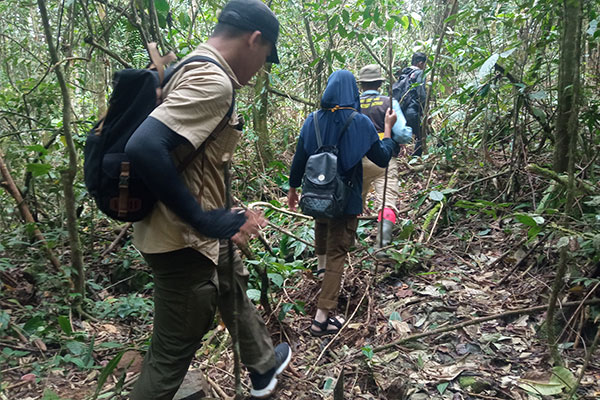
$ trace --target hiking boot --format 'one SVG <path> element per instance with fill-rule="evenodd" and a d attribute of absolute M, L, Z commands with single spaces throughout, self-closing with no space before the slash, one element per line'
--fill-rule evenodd
<path fill-rule="evenodd" d="M 394 223 L 386 219 L 382 221 L 381 229 L 378 233 L 376 238 L 375 247 L 379 248 L 388 246 L 392 240 L 392 234 Z M 382 238 L 383 240 L 380 242 Z"/>
<path fill-rule="evenodd" d="M 274 367 L 263 374 L 261 374 L 250 372 L 250 377 L 252 384 L 251 396 L 261 399 L 269 397 L 270 395 L 274 393 L 277 383 L 277 376 L 282 373 L 289 363 L 291 359 L 292 353 L 290 346 L 286 343 L 281 343 L 274 348 L 276 363 Z"/>

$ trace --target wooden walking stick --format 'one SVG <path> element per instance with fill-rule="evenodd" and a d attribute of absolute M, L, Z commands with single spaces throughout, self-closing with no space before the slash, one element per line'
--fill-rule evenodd
<path fill-rule="evenodd" d="M 238 311 L 237 286 L 235 277 L 234 262 L 234 249 L 231 237 L 228 241 L 228 265 L 231 274 L 230 281 L 230 288 L 233 299 L 233 319 L 231 329 L 231 334 L 233 346 L 234 364 L 235 388 L 235 399 L 242 399 L 243 395 L 241 383 L 240 358 L 240 349 L 238 335 L 239 333 L 238 318 L 239 309 Z M 231 153 L 225 153 L 222 159 L 224 167 L 224 176 L 226 192 L 225 195 L 225 206 L 229 211 L 232 205 L 231 188 L 231 175 L 230 171 L 231 157 Z"/>
<path fill-rule="evenodd" d="M 379 232 L 379 248 L 383 248 L 383 233 L 382 235 L 383 226 L 384 214 L 388 181 L 388 168 L 386 166 L 384 183 L 383 190 L 382 203 L 380 211 L 378 226 Z M 393 93 L 392 88 L 393 82 L 392 63 L 393 65 L 392 54 L 392 49 L 391 30 L 388 33 L 388 71 L 389 87 L 389 91 L 390 109 L 393 105 Z M 388 12 L 386 10 L 386 16 L 389 18 Z"/>

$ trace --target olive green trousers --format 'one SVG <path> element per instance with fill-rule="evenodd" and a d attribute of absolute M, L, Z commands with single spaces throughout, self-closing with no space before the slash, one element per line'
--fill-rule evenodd
<path fill-rule="evenodd" d="M 227 241 L 221 241 L 218 266 L 197 251 L 188 248 L 162 254 L 142 254 L 152 269 L 154 277 L 154 319 L 151 343 L 143 363 L 141 374 L 130 395 L 130 400 L 169 400 L 173 398 L 184 378 L 195 353 L 201 346 L 203 337 L 213 325 L 215 313 L 218 308 L 226 326 L 231 327 L 233 320 L 233 305 L 234 293 L 231 289 L 231 271 Z M 250 371 L 262 374 L 275 366 L 275 357 L 272 342 L 264 322 L 246 294 L 248 274 L 236 250 L 233 260 L 238 308 L 238 329 L 241 360 Z"/>
<path fill-rule="evenodd" d="M 326 254 L 326 270 L 323 279 L 317 305 L 318 309 L 330 310 L 334 310 L 337 306 L 346 257 L 350 248 L 354 243 L 358 222 L 356 215 L 347 215 L 339 218 L 331 219 L 319 219 L 315 220 L 315 253 L 318 255 Z"/>

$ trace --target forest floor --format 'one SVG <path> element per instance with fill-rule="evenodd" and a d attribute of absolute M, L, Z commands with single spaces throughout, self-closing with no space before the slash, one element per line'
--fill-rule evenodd
<path fill-rule="evenodd" d="M 563 398 L 578 375 L 593 335 L 587 307 L 559 308 L 559 331 L 564 367 L 553 367 L 545 341 L 544 312 L 554 274 L 555 253 L 550 243 L 540 243 L 533 253 L 528 253 L 537 243 L 524 241 L 525 231 L 508 215 L 484 213 L 467 215 L 461 210 L 453 216 L 444 211 L 427 232 L 414 232 L 408 254 L 397 253 L 394 261 L 377 262 L 371 253 L 374 236 L 370 231 L 375 222 L 362 222 L 356 249 L 351 253 L 345 274 L 338 311 L 348 322 L 336 337 L 317 338 L 310 336 L 309 329 L 319 289 L 319 282 L 308 269 L 286 279 L 281 290 L 271 296 L 274 313 L 264 316 L 275 343 L 289 341 L 294 353 L 290 368 L 282 374 L 275 399 L 526 399 Z M 17 338 L 8 337 L 0 340 L 0 347 L 30 351 L 16 366 L 1 366 L 2 400 L 65 399 L 77 400 L 90 398 L 102 376 L 99 369 L 79 368 L 72 364 L 48 370 L 42 377 L 34 366 L 42 362 L 50 363 L 53 352 L 33 343 L 24 344 Z M 92 356 L 98 365 L 106 365 L 118 351 L 129 348 L 108 379 L 99 398 L 112 398 L 110 389 L 116 386 L 127 392 L 139 371 L 142 354 L 138 349 L 148 340 L 151 325 L 124 319 L 72 321 L 74 329 L 85 331 L 95 342 Z M 207 398 L 222 398 L 224 394 L 233 395 L 233 366 L 229 336 L 221 325 L 210 331 L 193 364 Z M 419 195 L 434 180 L 442 189 L 450 178 L 450 173 L 405 174 L 400 204 L 413 205 Z M 600 357 L 595 356 L 587 368 L 577 393 L 580 399 L 600 399 Z M 278 316 L 283 305 L 305 302 L 305 313 L 289 311 L 281 321 Z M 586 292 L 575 288 L 559 299 L 564 303 L 582 301 Z M 458 323 L 515 311 L 477 324 L 459 327 Z M 419 332 L 427 335 L 417 339 L 393 344 Z M 249 393 L 249 377 L 243 372 L 244 393 Z M 476 194 L 462 193 L 465 199 Z"/>

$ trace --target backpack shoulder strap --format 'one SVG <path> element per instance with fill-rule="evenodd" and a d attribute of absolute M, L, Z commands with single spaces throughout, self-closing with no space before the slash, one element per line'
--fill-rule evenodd
<path fill-rule="evenodd" d="M 347 119 L 341 131 L 340 137 L 338 141 L 338 143 L 341 143 L 341 141 L 347 129 L 352 121 L 358 113 L 357 111 L 353 111 L 352 113 Z"/>
<path fill-rule="evenodd" d="M 315 129 L 315 133 L 317 141 L 317 149 L 321 148 L 322 146 L 322 139 L 320 134 L 320 130 L 317 115 L 317 111 L 313 112 L 313 120 Z"/>
<path fill-rule="evenodd" d="M 226 114 L 212 132 L 196 150 L 188 155 L 178 168 L 178 172 L 182 172 L 199 154 L 203 152 L 207 142 L 209 139 L 223 130 L 227 124 L 233 113 L 235 105 L 235 91 L 232 89 L 232 99 L 231 104 Z M 216 65 L 227 74 L 223 67 L 215 60 L 206 56 L 193 56 L 179 63 L 173 70 L 169 72 L 164 81 L 164 86 L 169 81 L 171 77 L 175 75 L 183 66 L 192 62 L 208 62 Z"/>

